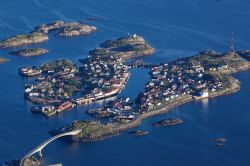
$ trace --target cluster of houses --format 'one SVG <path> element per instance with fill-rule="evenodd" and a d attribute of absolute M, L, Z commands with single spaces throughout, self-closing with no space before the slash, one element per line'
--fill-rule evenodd
<path fill-rule="evenodd" d="M 137 118 L 141 114 L 145 112 L 159 108 L 163 106 L 169 102 L 171 102 L 186 96 L 190 96 L 196 99 L 207 98 L 211 93 L 215 92 L 224 88 L 222 80 L 216 78 L 211 72 L 211 68 L 205 68 L 199 63 L 188 64 L 186 61 L 175 61 L 169 64 L 151 65 L 151 69 L 150 73 L 151 77 L 150 81 L 146 84 L 144 92 L 139 94 L 136 100 L 136 105 L 127 98 L 120 98 L 105 105 L 101 108 L 88 110 L 88 114 L 100 119 L 108 119 L 108 123 L 112 123 L 116 122 L 121 123 L 127 123 Z M 219 66 L 216 71 L 227 69 L 227 65 L 223 66 Z"/>
<path fill-rule="evenodd" d="M 101 119 L 107 119 L 111 122 L 127 122 L 132 120 L 136 117 L 135 116 L 134 114 L 133 116 L 134 104 L 130 99 L 130 98 L 123 97 L 119 97 L 119 98 L 113 101 L 110 101 L 102 107 L 97 109 L 92 109 L 88 110 L 88 114 L 96 118 Z"/>
<path fill-rule="evenodd" d="M 19 73 L 24 76 L 30 77 L 35 76 L 42 74 L 42 69 L 39 67 L 34 66 L 30 66 L 28 67 L 23 67 L 19 69 Z"/>
<path fill-rule="evenodd" d="M 42 74 L 32 83 L 25 86 L 25 95 L 31 102 L 41 104 L 37 106 L 32 107 L 32 112 L 39 112 L 48 116 L 53 115 L 76 105 L 88 104 L 103 99 L 112 97 L 118 94 L 124 87 L 130 75 L 128 66 L 123 59 L 116 56 L 112 56 L 94 55 L 82 61 L 82 65 L 78 70 L 75 65 L 68 63 L 54 62 L 49 65 L 44 65 L 38 68 L 32 67 L 27 69 L 23 68 L 18 71 L 23 72 L 31 70 L 39 70 Z M 88 113 L 95 117 L 108 119 L 112 122 L 120 122 L 125 123 L 135 119 L 138 114 L 155 109 L 166 103 L 177 99 L 183 96 L 190 95 L 197 99 L 209 97 L 209 94 L 223 88 L 223 83 L 209 73 L 214 70 L 211 68 L 203 68 L 198 62 L 188 66 L 185 61 L 180 60 L 169 64 L 151 65 L 151 69 L 150 73 L 151 77 L 150 81 L 146 84 L 145 91 L 136 98 L 137 105 L 133 105 L 128 98 L 120 98 L 107 104 L 103 108 L 89 110 Z M 215 71 L 226 69 L 228 66 L 219 66 Z"/>
<path fill-rule="evenodd" d="M 37 106 L 33 106 L 31 109 L 32 112 L 35 113 L 40 113 L 46 116 L 50 116 L 54 115 L 63 111 L 71 108 L 75 106 L 71 101 L 66 101 L 52 105 L 46 105 L 42 106 L 42 105 Z"/>
<path fill-rule="evenodd" d="M 43 75 L 39 76 L 34 82 L 25 86 L 25 97 L 31 101 L 35 103 L 56 103 L 64 100 L 69 98 L 70 97 L 72 92 L 70 88 L 74 89 L 75 87 L 79 82 L 76 77 L 76 73 L 78 72 L 77 68 L 75 66 L 71 67 L 67 66 L 61 67 L 62 66 L 58 67 L 54 67 L 53 69 L 49 69 L 43 68 Z"/>
<path fill-rule="evenodd" d="M 158 66 L 152 67 L 151 73 L 151 79 L 146 85 L 145 92 L 139 95 L 137 99 L 138 103 L 138 112 L 142 113 L 159 107 L 165 103 L 179 98 L 186 95 L 190 95 L 197 99 L 209 97 L 209 93 L 217 91 L 219 89 L 223 88 L 223 83 L 217 80 L 211 75 L 200 65 L 196 65 L 188 66 L 184 64 L 185 62 L 178 61 L 170 64 L 162 64 Z"/>
<path fill-rule="evenodd" d="M 85 89 L 86 93 L 75 99 L 75 101 L 78 105 L 87 104 L 91 103 L 95 101 L 111 97 L 116 95 L 122 90 L 126 83 L 130 75 L 129 71 L 129 67 L 125 64 L 123 59 L 110 56 L 109 58 L 96 55 L 86 60 L 80 68 L 79 71 L 81 76 L 84 77 L 84 81 Z"/>
<path fill-rule="evenodd" d="M 40 67 L 39 67 L 42 75 L 36 78 L 34 82 L 26 85 L 24 90 L 26 98 L 33 103 L 40 104 L 31 108 L 33 112 L 39 112 L 49 116 L 62 111 L 69 108 L 73 106 L 70 96 L 76 91 L 80 88 L 81 83 L 77 76 L 78 70 L 74 64 L 69 61 L 63 60 L 58 60 L 54 62 L 48 62 L 52 64 L 46 64 Z M 24 68 L 21 69 L 24 70 Z"/>
<path fill-rule="evenodd" d="M 32 70 L 39 70 L 41 75 L 33 82 L 25 86 L 25 97 L 30 101 L 39 105 L 32 108 L 32 112 L 39 112 L 48 116 L 52 115 L 75 105 L 87 104 L 103 99 L 112 97 L 118 94 L 122 90 L 126 83 L 130 75 L 129 68 L 125 63 L 123 59 L 111 56 L 112 57 L 105 57 L 101 56 L 92 56 L 84 60 L 83 65 L 78 69 L 72 62 L 65 60 L 60 60 L 49 62 L 45 64 L 40 67 L 28 67 L 19 69 L 19 72 L 23 71 L 21 72 Z M 66 102 L 66 107 L 63 106 Z"/>

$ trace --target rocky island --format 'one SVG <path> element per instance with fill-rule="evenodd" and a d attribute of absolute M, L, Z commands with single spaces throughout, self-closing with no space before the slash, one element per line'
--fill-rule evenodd
<path fill-rule="evenodd" d="M 23 49 L 16 51 L 10 52 L 10 54 L 15 55 L 23 56 L 26 57 L 30 57 L 44 54 L 48 53 L 48 50 L 43 48 L 25 48 L 27 49 Z"/>
<path fill-rule="evenodd" d="M 94 26 L 83 24 L 79 22 L 67 22 L 69 23 L 62 21 L 58 21 L 51 23 L 42 25 L 38 27 L 35 28 L 35 32 L 39 32 L 45 34 L 47 34 L 52 31 L 58 31 L 56 34 L 60 36 L 73 36 L 86 35 L 91 33 L 95 31 L 96 31 L 97 28 Z"/>
<path fill-rule="evenodd" d="M 35 28 L 36 29 L 28 34 L 26 34 L 16 35 L 0 41 L 0 48 L 4 48 L 15 47 L 25 45 L 40 43 L 48 40 L 49 38 L 48 34 L 53 31 L 57 31 L 56 35 L 63 36 L 73 36 L 86 35 L 96 31 L 96 26 L 86 25 L 79 22 L 71 22 L 57 21 L 52 23 L 42 25 Z"/>
<path fill-rule="evenodd" d="M 211 51 L 204 51 L 192 57 L 182 58 L 178 59 L 170 63 L 166 63 L 155 65 L 151 69 L 150 76 L 151 74 L 151 80 L 146 84 L 144 92 L 139 94 L 136 100 L 136 104 L 129 110 L 125 110 L 123 104 L 119 105 L 119 109 L 112 109 L 113 113 L 108 122 L 106 121 L 76 121 L 71 124 L 62 127 L 52 132 L 56 134 L 77 129 L 82 129 L 82 132 L 72 138 L 75 141 L 94 141 L 103 139 L 120 133 L 126 130 L 134 127 L 138 125 L 146 118 L 159 114 L 164 113 L 180 105 L 196 100 L 230 94 L 240 90 L 240 84 L 238 80 L 231 76 L 231 74 L 237 72 L 249 69 L 250 65 L 249 61 L 246 58 L 246 51 L 243 56 L 242 52 L 229 52 L 222 54 Z M 182 120 L 167 120 L 165 124 L 179 124 Z M 109 112 L 112 106 L 101 108 L 98 110 Z"/>
<path fill-rule="evenodd" d="M 0 48 L 17 47 L 17 46 L 33 44 L 40 43 L 48 40 L 48 35 L 42 33 L 36 32 L 32 32 L 34 33 L 18 35 L 5 39 L 1 41 L 0 42 Z"/>
<path fill-rule="evenodd" d="M 103 52 L 108 52 L 106 53 L 112 52 L 110 53 L 115 52 L 119 53 L 119 56 L 125 59 L 127 59 L 140 56 L 150 55 L 154 53 L 155 49 L 152 47 L 147 43 L 145 41 L 143 38 L 135 34 L 131 35 L 129 35 L 125 37 L 123 37 L 113 40 L 108 40 L 101 44 L 102 49 L 100 49 L 92 51 L 92 54 L 99 54 Z"/>

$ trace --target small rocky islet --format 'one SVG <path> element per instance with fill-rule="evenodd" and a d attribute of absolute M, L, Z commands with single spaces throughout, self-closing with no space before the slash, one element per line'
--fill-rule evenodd
<path fill-rule="evenodd" d="M 8 59 L 2 58 L 0 56 L 0 64 L 2 64 L 8 61 Z"/>
<path fill-rule="evenodd" d="M 213 140 L 216 144 L 216 146 L 222 147 L 227 143 L 227 139 L 222 137 L 217 137 L 219 138 L 214 138 Z"/>
<path fill-rule="evenodd" d="M 164 119 L 156 122 L 151 125 L 158 127 L 165 126 L 171 126 L 178 125 L 183 123 L 183 120 L 179 118 L 174 118 L 176 119 Z"/>
<path fill-rule="evenodd" d="M 55 21 L 55 22 L 47 24 L 42 25 L 37 27 L 35 27 L 35 30 L 27 34 L 16 35 L 5 39 L 1 41 L 0 42 L 0 48 L 5 48 L 16 47 L 24 45 L 34 44 L 43 42 L 48 40 L 49 38 L 48 34 L 53 31 L 58 31 L 55 35 L 70 37 L 68 36 L 73 36 L 86 35 L 92 33 L 97 29 L 95 26 L 83 24 L 79 22 L 73 22 Z"/>
<path fill-rule="evenodd" d="M 149 132 L 148 131 L 138 130 L 133 130 L 129 132 L 130 135 L 137 136 L 143 136 L 149 134 Z"/>
<path fill-rule="evenodd" d="M 218 143 L 226 143 L 228 141 L 224 138 L 220 137 L 219 138 L 215 138 L 214 141 Z"/>
<path fill-rule="evenodd" d="M 41 48 L 25 48 L 27 49 L 23 49 L 16 51 L 9 52 L 11 53 L 9 54 L 16 55 L 17 55 L 25 57 L 30 57 L 40 55 L 45 54 L 49 52 L 47 49 Z"/>

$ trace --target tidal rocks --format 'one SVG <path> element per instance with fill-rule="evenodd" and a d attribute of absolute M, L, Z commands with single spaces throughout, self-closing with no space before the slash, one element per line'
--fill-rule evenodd
<path fill-rule="evenodd" d="M 226 143 L 228 141 L 224 138 L 215 138 L 214 141 L 218 143 Z"/>
<path fill-rule="evenodd" d="M 0 57 L 0 64 L 7 62 L 8 60 Z"/>
<path fill-rule="evenodd" d="M 48 35 L 46 34 L 41 33 L 37 32 L 32 32 L 34 33 L 28 34 L 18 35 L 5 39 L 1 41 L 0 42 L 0 47 L 2 48 L 15 47 L 23 45 L 33 44 L 43 42 L 48 40 Z"/>
<path fill-rule="evenodd" d="M 220 138 L 222 137 L 218 138 L 215 138 L 214 141 L 216 144 L 216 146 L 224 146 L 224 144 L 228 141 L 224 138 Z"/>
<path fill-rule="evenodd" d="M 18 55 L 22 56 L 27 57 L 35 56 L 43 54 L 48 53 L 48 50 L 43 48 L 28 48 L 24 49 L 16 51 L 10 52 L 10 54 L 14 55 Z"/>
<path fill-rule="evenodd" d="M 179 118 L 175 118 L 177 119 L 167 119 L 161 120 L 157 122 L 153 123 L 153 125 L 157 127 L 164 126 L 171 126 L 178 125 L 184 122 L 183 121 L 183 120 Z"/>
<path fill-rule="evenodd" d="M 129 134 L 136 136 L 141 136 L 149 134 L 149 132 L 148 131 L 136 130 L 132 130 L 134 131 L 130 131 Z"/>
<path fill-rule="evenodd" d="M 67 22 L 69 23 L 62 21 L 57 21 L 52 23 L 46 24 L 45 24 L 41 26 L 35 28 L 35 32 L 39 32 L 42 33 L 47 34 L 52 31 L 58 30 L 59 32 L 55 34 L 58 34 L 60 36 L 73 36 L 86 35 L 91 33 L 95 31 L 96 31 L 96 27 L 94 26 L 84 24 L 77 22 Z"/>

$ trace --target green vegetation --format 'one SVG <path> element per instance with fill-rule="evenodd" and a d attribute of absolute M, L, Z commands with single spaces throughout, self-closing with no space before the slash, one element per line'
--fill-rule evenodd
<path fill-rule="evenodd" d="M 68 93 L 68 96 L 71 96 L 77 92 L 79 92 L 81 88 L 82 84 L 79 80 L 75 79 L 72 79 L 68 80 L 65 82 L 64 89 L 65 92 Z"/>
<path fill-rule="evenodd" d="M 115 51 L 112 51 L 106 48 L 97 48 L 89 52 L 90 55 L 94 57 L 102 56 L 102 58 L 105 58 L 110 59 L 111 55 L 112 56 L 115 58 L 119 56 L 119 53 Z"/>
<path fill-rule="evenodd" d="M 69 131 L 78 129 L 82 129 L 82 132 L 77 135 L 76 138 L 78 138 L 82 140 L 95 140 L 102 139 L 104 137 L 110 136 L 116 134 L 113 127 L 106 125 L 104 125 L 100 123 L 92 121 L 76 121 L 78 122 L 74 122 L 70 128 Z"/>
<path fill-rule="evenodd" d="M 70 60 L 62 59 L 63 60 L 59 60 L 51 61 L 49 62 L 44 64 L 41 66 L 43 70 L 54 70 L 56 72 L 67 70 L 67 68 L 73 68 L 77 69 L 76 68 L 75 64 L 71 61 Z"/>
<path fill-rule="evenodd" d="M 100 46 L 105 48 L 118 47 L 119 47 L 127 45 L 140 44 L 145 44 L 145 42 L 143 38 L 139 36 L 129 36 L 125 37 L 119 38 L 115 40 L 108 40 L 101 44 Z"/>

